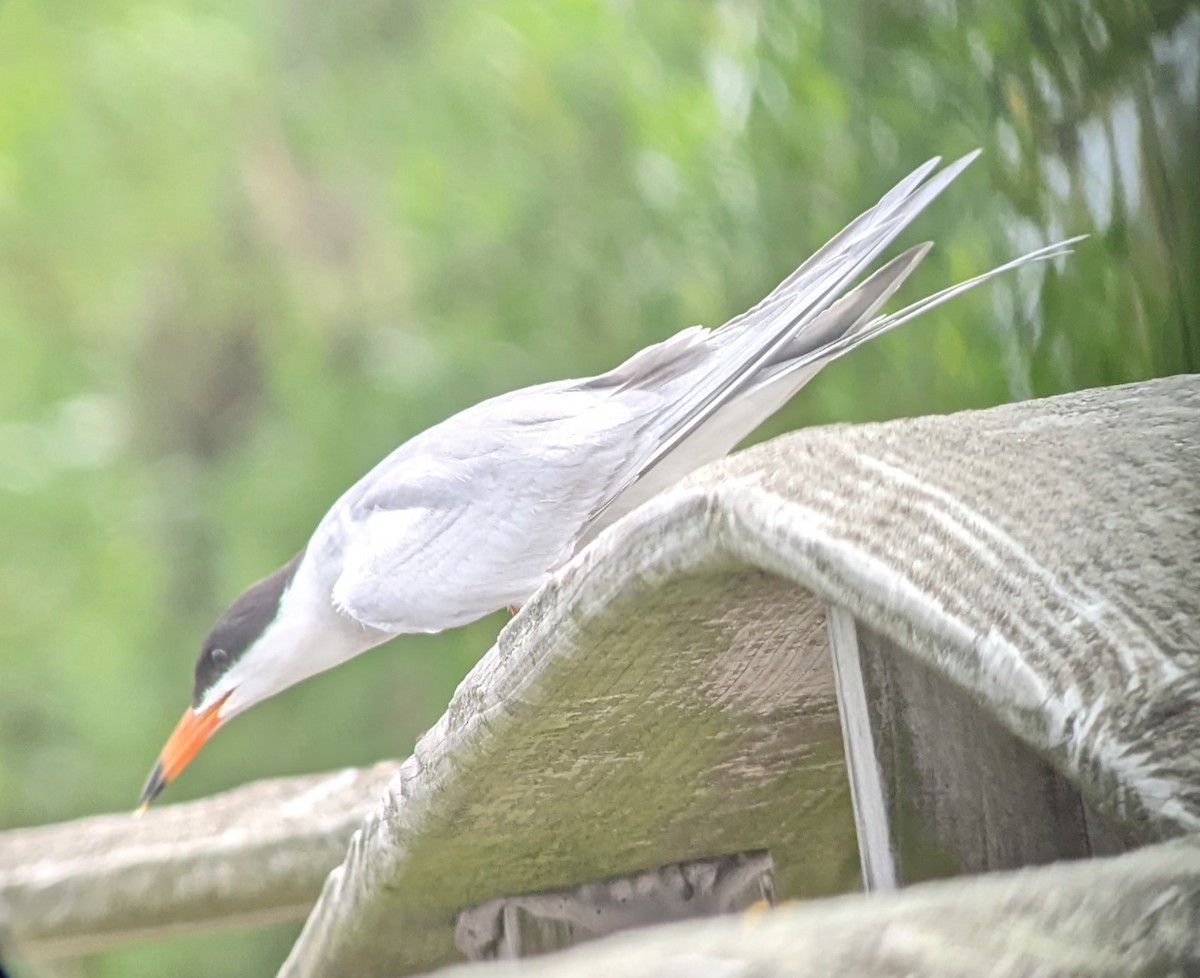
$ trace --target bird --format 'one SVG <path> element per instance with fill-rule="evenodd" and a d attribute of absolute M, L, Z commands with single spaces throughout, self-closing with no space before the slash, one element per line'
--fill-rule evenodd
<path fill-rule="evenodd" d="M 1069 253 L 1079 237 L 1048 245 L 887 315 L 879 311 L 929 252 L 930 241 L 905 250 L 854 286 L 880 254 L 979 154 L 977 150 L 944 167 L 936 157 L 911 172 L 782 281 L 768 296 L 718 329 L 690 326 L 597 376 L 538 384 L 485 400 L 416 435 L 389 454 L 332 505 L 302 549 L 290 561 L 237 596 L 206 635 L 195 663 L 192 701 L 160 753 L 138 802 L 140 815 L 183 770 L 220 727 L 267 698 L 402 634 L 433 633 L 468 623 L 505 607 L 520 608 L 553 574 L 606 528 L 698 467 L 725 455 L 783 405 L 826 364 L 1004 271 Z"/>

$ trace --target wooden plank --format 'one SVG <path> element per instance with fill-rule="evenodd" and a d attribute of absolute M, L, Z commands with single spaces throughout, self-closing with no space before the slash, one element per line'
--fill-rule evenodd
<path fill-rule="evenodd" d="M 566 952 L 501 964 L 478 964 L 438 972 L 439 978 L 657 978 L 672 976 L 700 978 L 907 978 L 916 974 L 926 978 L 1028 978 L 1039 974 L 1061 978 L 1156 978 L 1200 974 L 1200 850 L 1194 842 L 1161 844 L 1123 856 L 914 886 L 892 894 L 847 897 L 786 906 L 762 913 L 628 931 Z"/>
<path fill-rule="evenodd" d="M 1084 858 L 1092 853 L 1080 792 L 1045 760 L 985 712 L 979 704 L 932 669 L 871 629 L 858 625 L 856 631 L 861 652 L 867 708 L 875 759 L 882 776 L 886 823 L 898 881 L 905 885 L 924 880 L 1043 864 L 1060 859 Z"/>
<path fill-rule="evenodd" d="M 286 976 L 411 974 L 452 960 L 454 916 L 462 906 L 718 853 L 766 848 L 775 859 L 781 896 L 812 895 L 852 885 L 859 869 L 822 609 L 836 605 L 937 674 L 1068 780 L 1095 809 L 1072 817 L 1108 819 L 1131 839 L 1152 840 L 1200 830 L 1200 522 L 1196 519 L 1200 466 L 1200 381 L 1188 376 L 952 416 L 800 432 L 717 463 L 602 534 L 531 601 L 461 686 L 442 721 L 425 737 L 329 882 L 282 972 Z M 949 837 L 983 842 L 986 866 L 1014 859 L 1008 842 L 963 822 Z M 1052 784 L 1046 809 L 1057 817 L 1071 809 Z M 1015 847 L 1021 860 L 1041 845 L 1036 833 Z"/>
<path fill-rule="evenodd" d="M 329 871 L 343 858 L 350 837 L 377 802 L 399 765 L 390 762 L 370 768 L 264 781 L 191 803 L 155 807 L 137 820 L 128 812 L 0 833 L 0 926 L 25 953 L 39 957 L 82 954 L 140 939 L 228 924 L 264 923 L 300 918 L 309 911 Z"/>
<path fill-rule="evenodd" d="M 633 574 L 618 593 L 558 595 L 566 603 L 598 601 L 597 610 L 549 620 L 519 615 L 502 634 L 500 644 L 461 685 L 445 717 L 422 741 L 402 770 L 391 804 L 369 819 L 341 871 L 330 878 L 323 898 L 355 925 L 325 934 L 329 973 L 390 974 L 423 971 L 461 959 L 454 931 L 460 909 L 519 895 L 559 889 L 732 852 L 769 851 L 774 863 L 774 885 L 781 899 L 808 898 L 858 889 L 858 860 L 821 602 L 779 577 L 731 565 L 691 572 L 684 563 L 654 582 Z M 589 654 L 558 655 L 569 647 Z"/>
<path fill-rule="evenodd" d="M 1144 842 L 1136 825 L 1127 830 L 1093 809 L 1063 774 L 989 715 L 983 706 L 918 659 L 837 607 L 830 612 L 830 636 L 866 890 L 878 891 L 927 880 L 1124 852 Z"/>

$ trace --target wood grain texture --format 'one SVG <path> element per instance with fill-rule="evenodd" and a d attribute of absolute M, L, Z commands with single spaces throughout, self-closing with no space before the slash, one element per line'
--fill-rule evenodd
<path fill-rule="evenodd" d="M 605 532 L 531 601 L 462 684 L 441 721 L 421 742 L 333 874 L 281 974 L 289 976 L 405 974 L 452 960 L 454 915 L 463 906 L 727 852 L 767 848 L 775 859 L 780 897 L 815 896 L 852 886 L 859 871 L 822 609 L 832 603 L 924 663 L 1062 773 L 1099 813 L 1142 842 L 1200 830 L 1200 487 L 1200 379 L 1180 377 L 958 415 L 800 432 L 717 463 Z"/>
<path fill-rule="evenodd" d="M 879 634 L 861 626 L 857 628 L 865 681 L 874 760 L 882 773 L 885 811 L 872 822 L 862 816 L 874 813 L 855 810 L 862 839 L 864 822 L 890 836 L 896 880 L 902 885 L 930 879 L 1016 868 L 1113 852 L 1137 846 L 1136 826 L 1124 840 L 1108 819 L 1091 811 L 1076 787 L 1037 752 L 1013 736 L 956 686 Z"/>
<path fill-rule="evenodd" d="M 499 644 L 465 680 L 440 723 L 424 737 L 394 785 L 391 801 L 356 834 L 345 864 L 331 875 L 322 898 L 337 915 L 310 917 L 310 937 L 331 955 L 317 973 L 391 974 L 419 971 L 461 959 L 453 936 L 459 910 L 495 899 L 562 888 L 711 856 L 770 849 L 777 894 L 786 899 L 852 891 L 858 884 L 857 853 L 821 604 L 789 582 L 753 569 L 727 564 L 694 572 L 681 566 L 653 581 L 635 573 L 587 610 L 594 593 L 582 577 L 577 598 L 562 617 L 531 615 L 503 634 Z M 294 957 L 284 970 L 305 974 L 309 965 Z"/>
<path fill-rule="evenodd" d="M 152 809 L 139 819 L 126 812 L 0 834 L 0 926 L 21 949 L 32 956 L 81 954 L 140 938 L 222 924 L 268 922 L 303 917 L 311 907 L 327 874 L 343 858 L 350 836 L 373 807 L 399 765 L 383 763 L 373 768 L 265 781 L 199 801 Z"/>
<path fill-rule="evenodd" d="M 1147 840 L 1200 829 L 1200 751 L 1193 749 L 1200 716 L 1200 377 L 1185 376 L 945 417 L 800 433 L 732 458 L 705 473 L 717 485 L 694 490 L 721 521 L 731 554 L 806 585 L 924 662 L 987 708 L 995 718 L 1066 773 L 1098 808 Z"/>
<path fill-rule="evenodd" d="M 1194 838 L 1190 844 L 1175 842 L 1156 845 L 1125 856 L 918 885 L 893 894 L 836 898 L 746 915 L 627 931 L 566 952 L 512 962 L 479 964 L 437 972 L 438 978 L 747 978 L 1040 978 L 1155 978 L 1200 974 L 1200 848 Z"/>
<path fill-rule="evenodd" d="M 859 639 L 860 626 L 844 608 L 832 605 L 829 610 L 829 639 L 859 850 L 863 886 L 869 892 L 895 890 L 899 882 L 898 865 L 904 841 L 897 837 L 896 792 L 888 763 L 888 749 L 897 741 L 893 731 L 883 729 L 873 705 L 873 694 L 877 696 L 876 682 L 868 686 L 869 656 L 865 662 Z"/>

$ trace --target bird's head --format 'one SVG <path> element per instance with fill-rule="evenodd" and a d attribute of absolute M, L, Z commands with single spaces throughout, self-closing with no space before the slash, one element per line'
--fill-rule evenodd
<path fill-rule="evenodd" d="M 143 812 L 186 767 L 217 730 L 236 715 L 317 671 L 298 669 L 295 652 L 304 645 L 308 630 L 284 600 L 301 561 L 302 553 L 273 574 L 248 588 L 227 608 L 205 638 L 196 662 L 192 702 L 168 739 L 146 783 L 139 802 L 138 813 Z"/>

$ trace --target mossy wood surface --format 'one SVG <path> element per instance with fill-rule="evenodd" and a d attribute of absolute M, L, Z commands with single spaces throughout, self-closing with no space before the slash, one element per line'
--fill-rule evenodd
<path fill-rule="evenodd" d="M 535 597 L 463 683 L 442 720 L 423 738 L 331 878 L 282 972 L 286 976 L 405 974 L 453 960 L 456 911 L 497 898 L 568 886 L 683 860 L 766 848 L 775 861 L 779 897 L 813 897 L 855 886 L 858 862 L 825 624 L 825 608 L 836 605 L 958 689 L 1077 789 L 1090 812 L 1140 843 L 1200 830 L 1200 504 L 1200 380 L 1181 377 L 956 415 L 796 433 L 713 465 L 607 531 Z"/>

